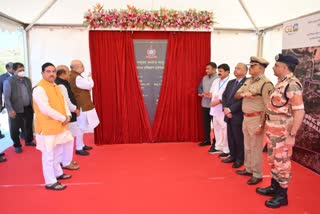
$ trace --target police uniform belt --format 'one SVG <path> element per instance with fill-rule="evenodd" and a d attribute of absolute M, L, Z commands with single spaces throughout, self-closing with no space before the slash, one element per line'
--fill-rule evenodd
<path fill-rule="evenodd" d="M 266 114 L 265 116 L 267 120 L 272 121 L 278 121 L 283 120 L 283 118 L 284 114 L 280 115 L 276 115 Z"/>
<path fill-rule="evenodd" d="M 243 116 L 250 117 L 260 116 L 262 112 L 255 112 L 251 113 L 242 113 L 245 115 Z"/>

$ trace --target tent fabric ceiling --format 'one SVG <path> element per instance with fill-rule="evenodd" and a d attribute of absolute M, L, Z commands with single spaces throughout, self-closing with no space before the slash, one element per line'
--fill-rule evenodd
<path fill-rule="evenodd" d="M 105 9 L 124 9 L 129 5 L 148 10 L 164 8 L 181 10 L 190 9 L 194 9 L 214 11 L 216 23 L 214 27 L 218 28 L 241 29 L 253 29 L 253 26 L 243 8 L 238 0 L 192 0 L 188 1 L 182 0 L 119 0 L 115 1 L 105 0 L 57 0 L 53 5 L 35 24 L 56 25 L 78 25 L 82 24 L 84 12 L 86 11 L 98 2 L 102 4 Z M 289 20 L 308 14 L 320 11 L 320 0 L 243 0 L 242 1 L 257 27 L 261 29 L 276 25 Z M 1 0 L 0 14 L 1 13 L 18 20 L 26 24 L 32 23 L 39 15 L 53 0 Z"/>

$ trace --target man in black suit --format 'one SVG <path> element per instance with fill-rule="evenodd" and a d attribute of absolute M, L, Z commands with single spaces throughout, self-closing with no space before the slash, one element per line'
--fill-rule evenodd
<path fill-rule="evenodd" d="M 4 108 L 3 95 L 3 87 L 4 81 L 8 79 L 9 77 L 13 75 L 13 70 L 12 68 L 13 64 L 12 62 L 8 62 L 5 67 L 7 71 L 7 72 L 1 75 L 0 76 L 0 113 L 5 107 Z M 6 158 L 3 156 L 5 155 L 4 153 L 0 153 L 0 162 L 2 162 L 6 161 Z M 0 139 L 6 137 L 1 133 L 1 129 L 0 132 Z"/>
<path fill-rule="evenodd" d="M 234 168 L 238 168 L 243 165 L 244 159 L 244 139 L 242 129 L 243 116 L 242 107 L 242 100 L 237 100 L 234 96 L 236 92 L 246 80 L 246 75 L 248 69 L 244 63 L 238 63 L 234 70 L 234 74 L 236 79 L 229 81 L 223 94 L 222 99 L 223 110 L 225 115 L 224 120 L 227 124 L 228 146 L 229 146 L 230 154 L 229 158 L 222 160 L 223 163 L 235 163 L 231 166 Z"/>

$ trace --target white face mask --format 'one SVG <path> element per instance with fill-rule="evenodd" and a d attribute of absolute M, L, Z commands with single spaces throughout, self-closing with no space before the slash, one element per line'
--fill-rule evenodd
<path fill-rule="evenodd" d="M 25 77 L 25 72 L 23 71 L 19 72 L 18 72 L 17 76 L 21 77 Z"/>

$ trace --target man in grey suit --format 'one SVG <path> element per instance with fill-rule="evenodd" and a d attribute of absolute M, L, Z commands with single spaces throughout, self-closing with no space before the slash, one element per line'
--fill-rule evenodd
<path fill-rule="evenodd" d="M 243 115 L 242 108 L 242 100 L 237 100 L 234 96 L 237 91 L 242 85 L 245 81 L 248 68 L 244 63 L 238 63 L 234 70 L 234 74 L 236 79 L 229 81 L 223 94 L 222 99 L 223 110 L 225 115 L 224 120 L 227 124 L 227 128 L 228 144 L 230 152 L 230 157 L 221 161 L 224 163 L 233 163 L 232 168 L 238 168 L 243 165 L 244 159 L 244 138 L 242 130 Z"/>
<path fill-rule="evenodd" d="M 33 119 L 32 96 L 32 86 L 30 78 L 25 77 L 24 66 L 22 63 L 13 63 L 13 69 L 14 75 L 8 78 L 4 83 L 4 96 L 5 106 L 8 112 L 9 117 L 9 121 L 10 135 L 14 145 L 16 153 L 21 153 L 22 151 L 21 145 L 19 137 L 19 130 L 20 128 L 25 130 L 25 146 L 33 146 L 37 145 L 33 142 Z"/>
<path fill-rule="evenodd" d="M 0 76 L 0 114 L 4 108 L 5 108 L 4 105 L 2 94 L 3 96 L 3 84 L 5 80 L 9 78 L 9 77 L 13 75 L 13 72 L 12 67 L 13 63 L 12 62 L 8 62 L 5 67 L 7 71 L 7 72 L 1 75 Z M 5 162 L 6 160 L 6 158 L 4 156 L 5 154 L 1 152 L 0 155 L 0 162 Z M 5 137 L 0 130 L 0 139 Z"/>

